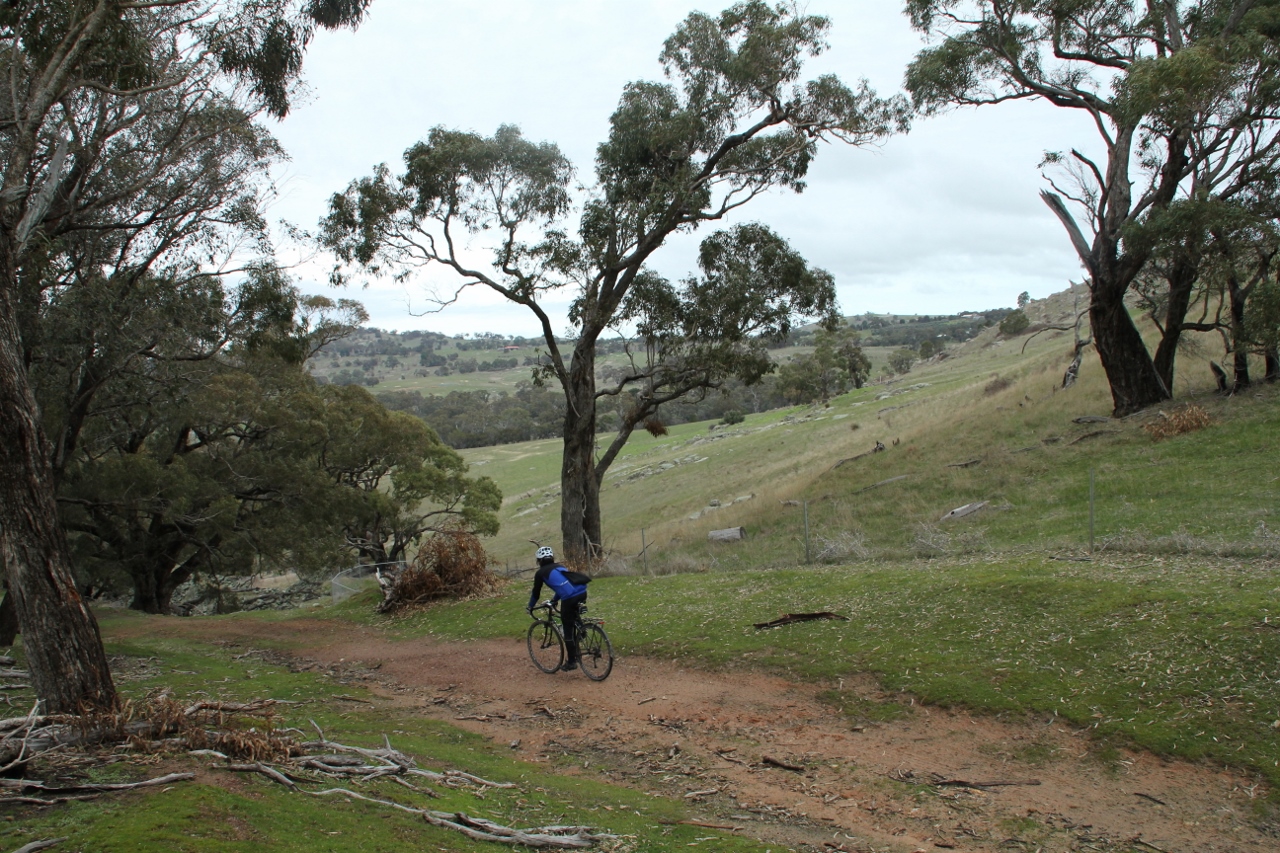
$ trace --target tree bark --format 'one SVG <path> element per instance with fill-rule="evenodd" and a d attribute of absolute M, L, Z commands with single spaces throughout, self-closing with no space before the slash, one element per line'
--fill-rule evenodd
<path fill-rule="evenodd" d="M 1199 259 L 1183 253 L 1176 261 L 1167 278 L 1169 286 L 1169 298 L 1165 313 L 1164 330 L 1153 360 L 1155 369 L 1165 389 L 1173 389 L 1176 355 L 1199 269 Z"/>
<path fill-rule="evenodd" d="M 1280 352 L 1273 348 L 1269 348 L 1264 352 L 1265 374 L 1264 379 L 1268 382 L 1274 382 L 1280 379 Z"/>
<path fill-rule="evenodd" d="M 1241 285 L 1236 276 L 1232 275 L 1228 277 L 1227 287 L 1229 296 L 1229 306 L 1231 321 L 1231 338 L 1233 354 L 1233 390 L 1239 390 L 1248 387 L 1251 383 L 1248 361 L 1248 345 L 1245 327 L 1245 316 L 1248 297 L 1252 288 Z"/>
<path fill-rule="evenodd" d="M 561 479 L 562 510 L 561 521 L 562 545 L 565 558 L 570 561 L 585 562 L 598 556 L 602 540 L 602 528 L 595 458 L 596 422 L 595 335 L 590 335 L 584 327 L 568 370 L 568 380 L 564 390 L 567 402 L 563 433 L 564 446 Z"/>
<path fill-rule="evenodd" d="M 13 597 L 6 592 L 3 599 L 0 599 L 0 647 L 8 648 L 13 645 L 20 630 L 14 605 Z"/>
<path fill-rule="evenodd" d="M 65 535 L 58 518 L 49 450 L 41 425 L 38 408 L 28 381 L 17 322 L 18 309 L 13 266 L 0 270 L 0 412 L 4 413 L 0 420 L 0 555 L 23 634 L 33 689 L 44 704 L 44 713 L 72 713 L 87 707 L 112 708 L 117 697 L 96 622 L 75 586 Z"/>
<path fill-rule="evenodd" d="M 1112 392 L 1114 417 L 1123 417 L 1171 398 L 1128 311 L 1123 299 L 1126 288 L 1102 288 L 1096 283 L 1089 311 L 1093 339 Z"/>

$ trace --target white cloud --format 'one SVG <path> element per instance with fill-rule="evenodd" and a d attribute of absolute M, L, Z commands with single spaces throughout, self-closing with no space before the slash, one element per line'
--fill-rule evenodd
<path fill-rule="evenodd" d="M 518 124 L 528 139 L 555 141 L 575 163 L 583 180 L 590 180 L 595 146 L 607 133 L 608 119 L 626 81 L 658 78 L 661 43 L 690 10 L 716 11 L 729 4 L 647 0 L 622 4 L 587 0 L 472 0 L 459 4 L 423 3 L 419 0 L 375 0 L 367 22 L 355 33 L 321 34 L 306 59 L 310 96 L 276 131 L 293 160 L 281 174 L 283 195 L 273 214 L 310 229 L 323 214 L 327 197 L 383 161 L 398 169 L 402 152 L 438 124 L 491 134 L 501 123 Z M 819 153 L 804 194 L 777 194 L 751 203 L 741 218 L 765 222 L 791 241 L 811 262 L 835 274 L 845 312 L 941 313 L 1011 304 L 1021 290 L 1040 297 L 1061 289 L 1081 272 L 1063 232 L 1037 195 L 1043 185 L 1036 168 L 1044 150 L 1088 145 L 1094 131 L 1081 117 L 1041 104 L 1020 103 L 918 120 L 911 133 L 870 151 L 831 145 Z M 906 65 L 922 43 L 900 12 L 901 4 L 882 0 L 815 0 L 807 11 L 832 17 L 831 50 L 811 64 L 812 73 L 835 72 L 851 84 L 865 76 L 883 96 L 898 91 Z M 374 324 L 385 328 L 538 334 L 531 314 L 492 295 L 473 291 L 439 315 L 413 316 L 427 307 L 421 283 L 379 283 L 346 294 L 366 302 Z M 691 271 L 699 235 L 678 238 L 655 257 L 655 267 L 673 279 Z M 320 257 L 298 267 L 305 290 L 322 291 L 328 265 Z"/>

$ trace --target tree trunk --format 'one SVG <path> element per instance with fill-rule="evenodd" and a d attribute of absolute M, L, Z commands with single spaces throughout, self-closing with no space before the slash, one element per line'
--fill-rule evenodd
<path fill-rule="evenodd" d="M 1109 383 L 1113 398 L 1113 416 L 1122 417 L 1171 398 L 1156 369 L 1151 357 L 1124 303 L 1124 293 L 1127 288 L 1106 287 L 1095 280 L 1094 289 L 1089 311 L 1093 340 Z"/>
<path fill-rule="evenodd" d="M 568 382 L 564 389 L 567 403 L 563 431 L 564 444 L 561 480 L 562 513 L 561 518 L 562 546 L 565 559 L 575 562 L 586 562 L 598 556 L 602 539 L 599 486 L 595 471 L 596 413 L 594 336 L 589 336 L 585 329 L 574 352 L 568 371 Z"/>
<path fill-rule="evenodd" d="M 1274 382 L 1280 379 L 1280 353 L 1274 348 L 1269 348 L 1264 352 L 1265 374 L 1265 381 L 1270 382 Z"/>
<path fill-rule="evenodd" d="M 1228 283 L 1230 301 L 1231 335 L 1233 353 L 1234 381 L 1233 390 L 1238 391 L 1247 387 L 1251 384 L 1248 362 L 1248 346 L 1245 329 L 1245 313 L 1248 294 L 1248 289 L 1240 286 L 1233 275 Z"/>
<path fill-rule="evenodd" d="M 13 596 L 6 594 L 0 600 L 0 647 L 8 648 L 13 645 L 20 630 L 15 609 Z"/>
<path fill-rule="evenodd" d="M 1171 390 L 1174 386 L 1175 359 L 1198 273 L 1198 260 L 1182 252 L 1167 278 L 1169 286 L 1169 297 L 1165 312 L 1164 331 L 1153 360 L 1155 369 L 1165 388 Z"/>
<path fill-rule="evenodd" d="M 71 713 L 87 707 L 113 708 L 116 696 L 97 623 L 75 587 L 66 539 L 58 518 L 48 445 L 41 426 L 38 407 L 28 382 L 16 318 L 18 314 L 15 271 L 10 263 L 0 274 L 0 416 L 0 553 L 22 631 L 32 684 L 45 713 Z"/>

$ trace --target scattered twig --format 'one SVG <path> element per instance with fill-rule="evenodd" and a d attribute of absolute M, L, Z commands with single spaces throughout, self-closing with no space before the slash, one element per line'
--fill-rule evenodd
<path fill-rule="evenodd" d="M 343 694 L 341 695 L 335 695 L 333 698 L 340 700 L 368 704 L 372 705 L 376 703 L 371 700 Z"/>
<path fill-rule="evenodd" d="M 649 697 L 644 699 L 637 703 L 639 705 L 643 705 L 657 700 L 658 697 Z"/>
<path fill-rule="evenodd" d="M 1156 804 L 1163 806 L 1169 805 L 1165 802 L 1152 795 L 1141 792 L 1134 792 L 1134 796 L 1145 799 Z"/>
<path fill-rule="evenodd" d="M 710 789 L 687 792 L 684 796 L 685 799 L 693 799 L 706 796 L 710 796 L 719 793 L 719 789 L 714 788 Z"/>
<path fill-rule="evenodd" d="M 791 764 L 769 756 L 762 756 L 762 763 L 779 768 L 795 772 L 804 772 L 806 768 L 802 766 Z"/>
<path fill-rule="evenodd" d="M 739 831 L 741 827 L 733 825 L 715 823 L 690 819 L 678 821 L 678 824 L 714 829 L 734 831 Z"/>

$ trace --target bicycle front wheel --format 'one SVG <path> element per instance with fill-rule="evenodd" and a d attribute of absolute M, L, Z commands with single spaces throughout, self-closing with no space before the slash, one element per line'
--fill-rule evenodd
<path fill-rule="evenodd" d="M 610 674 L 613 664 L 613 654 L 611 644 L 603 628 L 595 624 L 583 625 L 583 631 L 579 651 L 579 663 L 584 674 L 591 680 L 602 681 Z"/>
<path fill-rule="evenodd" d="M 563 663 L 565 656 L 565 648 L 562 634 L 558 626 L 547 620 L 537 620 L 530 625 L 527 635 L 527 644 L 530 657 L 536 666 L 545 673 L 555 673 Z"/>

